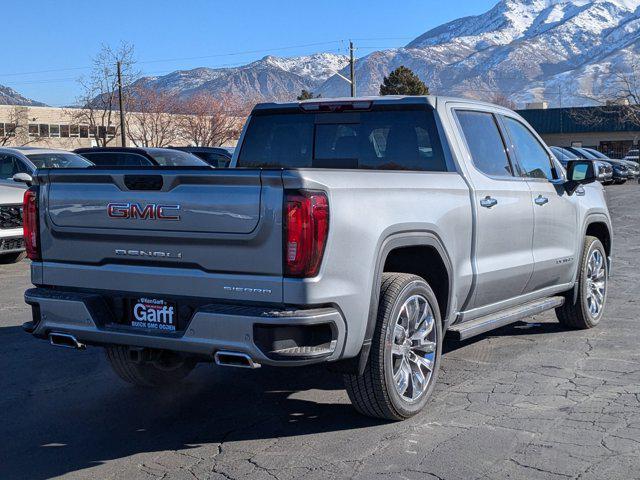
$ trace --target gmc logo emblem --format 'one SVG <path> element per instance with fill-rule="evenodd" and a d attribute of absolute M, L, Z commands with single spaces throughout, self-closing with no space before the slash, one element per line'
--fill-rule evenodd
<path fill-rule="evenodd" d="M 111 203 L 107 205 L 107 213 L 110 218 L 131 219 L 154 220 L 179 220 L 181 216 L 177 213 L 180 211 L 180 205 L 172 205 L 148 204 L 143 207 L 139 204 L 135 203 Z"/>

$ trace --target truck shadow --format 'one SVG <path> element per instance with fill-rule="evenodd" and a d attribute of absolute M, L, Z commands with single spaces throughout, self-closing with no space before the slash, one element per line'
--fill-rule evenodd
<path fill-rule="evenodd" d="M 535 322 L 533 319 L 528 321 L 519 321 L 509 325 L 487 332 L 464 341 L 458 341 L 448 335 L 445 338 L 443 345 L 443 354 L 471 345 L 492 337 L 512 337 L 524 335 L 530 336 L 535 335 L 543 335 L 566 332 L 570 330 L 556 322 Z"/>
<path fill-rule="evenodd" d="M 183 383 L 174 389 L 154 390 L 134 388 L 120 381 L 110 370 L 99 347 L 81 351 L 54 348 L 25 334 L 19 327 L 0 328 L 0 367 L 4 373 L 0 378 L 0 437 L 0 478 L 24 479 L 43 479 L 78 471 L 113 460 L 148 453 L 159 455 L 163 452 L 185 451 L 207 445 L 206 454 L 214 458 L 221 443 L 311 435 L 318 433 L 369 428 L 387 423 L 360 416 L 349 403 L 340 376 L 320 367 L 284 370 L 265 367 L 254 371 L 202 365 Z M 444 354 L 490 336 L 559 332 L 557 324 L 539 324 L 524 330 L 519 323 L 462 343 L 445 341 Z"/>
<path fill-rule="evenodd" d="M 217 453 L 217 446 L 224 442 L 278 438 L 371 427 L 385 423 L 358 415 L 348 401 L 340 376 L 318 368 L 282 370 L 264 367 L 254 371 L 202 365 L 183 383 L 174 389 L 152 390 L 135 388 L 122 382 L 112 373 L 98 347 L 80 351 L 55 348 L 29 337 L 18 327 L 0 328 L 0 340 L 4 351 L 0 353 L 0 369 L 11 374 L 0 377 L 0 409 L 0 478 L 23 479 L 45 479 L 88 468 L 116 459 L 143 453 L 185 451 L 203 445 L 210 445 L 211 458 Z"/>

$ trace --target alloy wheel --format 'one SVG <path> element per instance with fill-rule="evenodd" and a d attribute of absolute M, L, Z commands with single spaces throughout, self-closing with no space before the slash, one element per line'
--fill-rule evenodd
<path fill-rule="evenodd" d="M 427 299 L 421 295 L 413 295 L 404 302 L 394 323 L 393 340 L 391 347 L 391 357 L 394 385 L 397 392 L 404 400 L 411 402 L 417 401 L 427 389 L 434 370 L 437 345 L 437 330 L 435 324 L 435 318 Z"/>
<path fill-rule="evenodd" d="M 600 250 L 594 249 L 590 255 L 587 265 L 586 282 L 587 307 L 592 318 L 596 318 L 601 312 L 604 306 L 606 291 L 606 273 L 604 256 Z"/>

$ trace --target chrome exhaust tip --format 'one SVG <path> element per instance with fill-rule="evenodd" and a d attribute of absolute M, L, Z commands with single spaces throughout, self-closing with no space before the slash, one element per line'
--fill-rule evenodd
<path fill-rule="evenodd" d="M 81 350 L 85 349 L 86 345 L 78 341 L 73 335 L 62 333 L 50 333 L 49 338 L 50 344 L 55 346 L 67 348 L 71 348 Z"/>
<path fill-rule="evenodd" d="M 222 366 L 253 369 L 260 368 L 261 364 L 254 362 L 250 356 L 244 353 L 227 351 L 219 351 L 215 353 L 214 358 L 216 365 Z"/>

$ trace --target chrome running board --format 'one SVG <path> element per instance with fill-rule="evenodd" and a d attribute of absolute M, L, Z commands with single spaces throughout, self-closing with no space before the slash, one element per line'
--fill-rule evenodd
<path fill-rule="evenodd" d="M 510 308 L 493 314 L 484 316 L 471 321 L 465 322 L 451 326 L 448 331 L 458 340 L 464 340 L 516 322 L 523 319 L 563 305 L 564 301 L 564 297 L 560 296 L 555 296 L 529 302 L 519 306 Z"/>

